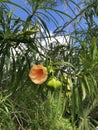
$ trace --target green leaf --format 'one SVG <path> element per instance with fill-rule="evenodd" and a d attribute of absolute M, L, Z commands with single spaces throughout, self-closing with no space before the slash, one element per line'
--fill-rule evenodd
<path fill-rule="evenodd" d="M 62 65 L 69 66 L 75 69 L 75 68 L 71 63 L 67 62 L 56 62 L 52 64 L 57 65 Z"/>
<path fill-rule="evenodd" d="M 5 54 L 1 54 L 3 55 L 0 57 L 1 60 L 0 65 L 0 85 L 2 80 L 3 74 L 4 71 L 3 70 L 5 62 Z"/>
<path fill-rule="evenodd" d="M 95 60 L 98 53 L 96 52 L 98 52 L 97 49 L 96 40 L 98 39 L 95 37 L 93 37 L 91 43 L 91 49 L 92 59 Z"/>
<path fill-rule="evenodd" d="M 80 83 L 82 91 L 82 100 L 84 100 L 85 99 L 87 94 L 86 91 L 85 85 L 82 80 Z"/>
<path fill-rule="evenodd" d="M 84 76 L 84 80 L 86 84 L 87 90 L 88 88 L 88 92 L 91 96 L 91 87 L 89 83 L 88 78 L 85 74 Z"/>

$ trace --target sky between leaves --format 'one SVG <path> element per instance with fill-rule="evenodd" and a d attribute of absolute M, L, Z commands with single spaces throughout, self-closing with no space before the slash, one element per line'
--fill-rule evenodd
<path fill-rule="evenodd" d="M 26 20 L 27 16 L 28 16 L 27 13 L 22 10 L 11 5 L 9 5 L 11 10 L 12 9 L 14 8 L 15 9 L 14 12 L 16 15 L 20 17 L 24 20 Z M 63 15 L 62 15 L 64 19 L 63 21 L 57 14 L 52 11 L 52 13 L 57 21 L 58 21 L 58 26 L 62 26 L 66 21 L 66 16 L 65 19 Z M 68 12 L 66 5 L 62 4 L 63 3 L 58 2 L 56 9 L 57 9 L 64 12 L 68 13 L 67 10 Z M 25 6 L 29 7 L 29 5 L 23 0 L 18 0 L 14 1 L 12 0 L 12 2 L 14 2 L 22 6 L 24 6 L 27 7 Z M 54 24 L 52 22 L 46 21 L 49 29 L 51 32 L 56 28 Z"/>
<path fill-rule="evenodd" d="M 49 11 L 54 15 L 55 19 L 57 19 L 58 23 L 57 27 L 58 25 L 58 27 L 63 25 L 71 20 L 71 18 L 73 18 L 80 13 L 78 12 L 80 11 L 84 8 L 84 4 L 82 3 L 86 0 L 74 0 L 74 3 L 70 2 L 69 3 L 69 7 L 65 4 L 63 4 L 59 1 L 61 0 L 58 0 L 56 9 L 57 9 L 69 15 L 70 16 L 72 17 L 70 18 L 69 18 L 66 16 L 62 15 L 63 19 L 63 20 L 55 13 L 52 11 L 53 12 Z M 73 30 L 73 26 L 75 27 L 76 25 L 74 24 L 77 24 L 78 29 L 82 29 L 82 30 L 84 29 L 85 31 L 86 26 L 85 21 L 81 20 L 82 21 L 78 21 L 81 19 L 77 19 L 76 22 L 74 19 L 74 23 L 72 20 L 71 24 L 64 29 L 65 33 L 66 34 Z M 14 7 L 10 5 L 11 10 L 13 8 L 15 9 L 14 13 L 18 16 L 22 18 L 23 20 L 27 20 L 26 19 L 28 15 L 22 10 L 18 8 Z M 12 2 L 16 2 L 15 3 L 27 8 L 30 6 L 24 1 L 26 0 L 15 0 L 17 1 L 12 0 Z M 48 28 L 52 33 L 56 28 L 56 27 L 53 23 L 53 22 L 46 21 Z M 77 5 L 77 6 L 74 4 L 75 2 Z M 98 19 L 96 21 L 98 24 Z M 65 0 L 65 2 L 67 1 L 69 0 Z"/>

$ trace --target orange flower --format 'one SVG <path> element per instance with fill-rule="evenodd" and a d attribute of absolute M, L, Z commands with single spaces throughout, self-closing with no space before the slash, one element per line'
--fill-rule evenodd
<path fill-rule="evenodd" d="M 36 84 L 41 84 L 47 80 L 48 74 L 47 69 L 42 65 L 33 65 L 30 71 L 29 76 L 31 78 L 32 82 L 34 82 Z"/>

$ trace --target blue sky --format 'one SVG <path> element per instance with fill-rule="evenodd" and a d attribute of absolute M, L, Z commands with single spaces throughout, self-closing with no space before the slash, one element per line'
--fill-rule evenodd
<path fill-rule="evenodd" d="M 18 8 L 15 8 L 15 9 L 14 13 L 18 16 L 22 18 L 24 20 L 26 20 L 27 16 L 28 16 L 26 12 Z M 56 18 L 58 22 L 58 26 L 59 26 L 63 25 L 66 20 L 66 17 L 65 19 L 63 15 L 63 17 L 65 20 L 64 21 L 55 13 L 50 11 L 50 14 L 51 12 L 53 16 L 54 14 L 55 20 Z M 25 7 L 28 6 L 24 1 L 25 0 L 18 0 L 14 1 L 12 0 L 12 2 L 14 2 L 24 7 L 25 5 Z M 54 24 L 52 22 L 46 21 L 47 24 L 49 29 L 52 31 L 53 30 L 56 28 Z M 58 4 L 57 9 L 59 9 L 61 11 L 65 11 L 65 6 L 63 4 L 59 3 Z M 15 7 L 10 5 L 10 8 L 14 8 Z"/>
<path fill-rule="evenodd" d="M 14 13 L 18 16 L 22 18 L 24 21 L 26 19 L 27 15 L 27 13 L 21 9 L 12 5 L 9 5 L 11 9 L 14 8 L 15 8 Z M 13 1 L 13 0 L 11 1 L 21 6 L 25 6 L 26 5 L 24 1 L 25 0 L 17 0 Z"/>
<path fill-rule="evenodd" d="M 68 14 L 72 17 L 76 16 L 74 15 L 76 14 L 73 14 L 71 10 L 66 6 L 64 5 L 66 4 L 61 4 L 59 1 L 57 8 L 58 9 L 61 11 L 62 11 Z M 65 17 L 62 15 L 63 19 L 64 17 L 64 22 L 56 13 L 50 11 L 58 22 L 58 26 L 61 26 L 67 22 L 69 22 L 71 19 L 67 17 Z M 16 7 L 14 12 L 17 16 L 21 17 L 24 21 L 26 19 L 28 15 L 27 14 L 26 12 L 18 8 L 17 9 Z M 17 0 L 13 1 L 13 0 L 11 1 L 14 2 L 24 7 L 28 7 L 26 3 L 24 1 L 26 0 Z M 52 31 L 56 28 L 54 24 L 52 22 L 46 21 L 48 27 L 50 31 Z M 71 31 L 73 27 L 72 28 L 73 24 L 69 24 L 71 25 L 69 26 L 65 29 L 66 32 Z M 74 4 L 70 3 L 70 6 L 73 7 L 74 12 L 75 11 L 74 8 L 75 7 Z M 77 15 L 79 12 L 76 11 Z M 9 6 L 12 8 L 13 8 L 13 6 Z M 78 1 L 76 0 L 74 1 L 76 2 Z M 78 0 L 79 3 L 80 0 Z"/>

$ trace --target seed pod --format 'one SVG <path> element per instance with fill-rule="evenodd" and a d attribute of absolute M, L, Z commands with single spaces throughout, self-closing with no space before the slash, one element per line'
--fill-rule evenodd
<path fill-rule="evenodd" d="M 35 33 L 39 32 L 39 30 L 27 30 L 23 32 L 18 33 L 20 34 L 18 35 L 31 35 Z"/>
<path fill-rule="evenodd" d="M 47 86 L 55 88 L 61 87 L 62 85 L 61 81 L 60 81 L 54 77 L 48 81 Z"/>

